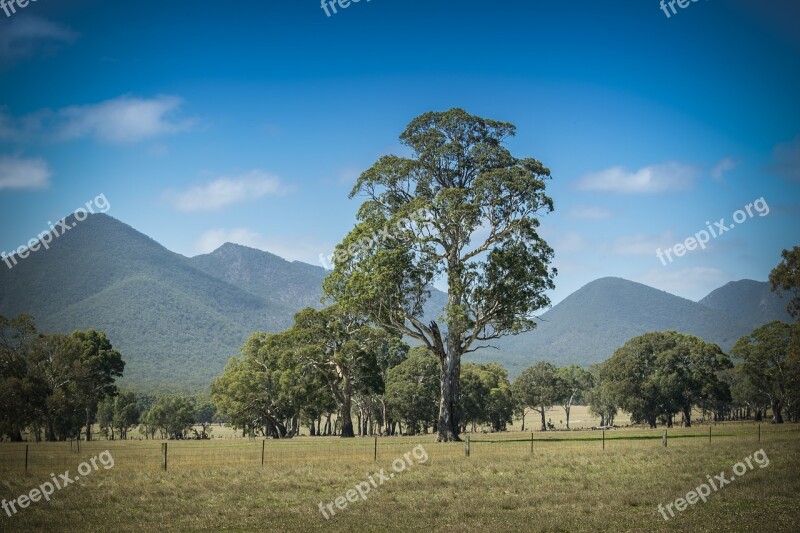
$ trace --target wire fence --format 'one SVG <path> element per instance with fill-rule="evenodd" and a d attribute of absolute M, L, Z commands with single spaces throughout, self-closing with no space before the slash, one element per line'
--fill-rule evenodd
<path fill-rule="evenodd" d="M 434 443 L 435 436 L 399 437 L 359 437 L 352 439 L 329 437 L 304 437 L 280 440 L 247 438 L 197 441 L 117 441 L 13 443 L 0 443 L 0 475 L 63 472 L 107 450 L 113 457 L 115 471 L 188 471 L 200 469 L 268 467 L 272 465 L 352 463 L 395 459 L 416 446 L 423 446 L 431 459 L 462 459 L 507 458 L 543 455 L 562 450 L 587 451 L 632 449 L 656 449 L 660 447 L 687 448 L 749 442 L 756 444 L 780 438 L 800 438 L 800 426 L 793 424 L 783 425 L 738 425 L 736 424 L 687 428 L 631 429 L 587 431 L 560 431 L 525 433 L 518 432 L 462 435 L 463 442 Z"/>

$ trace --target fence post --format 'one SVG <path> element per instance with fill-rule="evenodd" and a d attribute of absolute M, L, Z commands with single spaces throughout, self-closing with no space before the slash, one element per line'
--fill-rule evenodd
<path fill-rule="evenodd" d="M 163 452 L 163 468 L 166 472 L 167 471 L 168 467 L 168 442 L 167 444 L 166 442 L 162 444 Z"/>
<path fill-rule="evenodd" d="M 710 424 L 709 427 L 709 436 L 708 434 L 709 439 L 709 443 L 711 443 L 712 435 L 712 428 Z"/>
<path fill-rule="evenodd" d="M 374 461 L 378 462 L 377 461 L 377 454 L 378 442 L 378 438 L 376 434 L 374 437 Z"/>
<path fill-rule="evenodd" d="M 26 444 L 25 449 L 25 473 L 29 472 L 28 471 L 29 455 L 29 446 L 30 445 Z"/>
<path fill-rule="evenodd" d="M 663 433 L 663 439 L 662 437 L 663 443 L 663 445 L 666 449 L 667 445 L 667 430 L 665 429 Z"/>
<path fill-rule="evenodd" d="M 758 442 L 761 442 L 761 424 L 759 424 L 758 427 Z"/>
<path fill-rule="evenodd" d="M 535 433 L 531 432 L 531 440 L 530 449 L 530 453 L 533 454 L 534 446 L 534 434 Z"/>
<path fill-rule="evenodd" d="M 602 430 L 602 448 L 604 451 L 605 447 L 605 430 Z"/>
<path fill-rule="evenodd" d="M 467 435 L 465 450 L 465 453 L 466 457 L 470 457 L 470 435 Z"/>
<path fill-rule="evenodd" d="M 265 461 L 265 447 L 266 439 L 263 439 L 262 441 L 262 445 L 261 464 L 263 468 Z"/>

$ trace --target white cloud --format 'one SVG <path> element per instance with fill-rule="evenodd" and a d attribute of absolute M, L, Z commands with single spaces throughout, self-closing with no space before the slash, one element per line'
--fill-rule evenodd
<path fill-rule="evenodd" d="M 321 267 L 319 259 L 322 250 L 332 249 L 331 245 L 316 245 L 309 239 L 285 237 L 281 238 L 265 238 L 258 233 L 247 228 L 224 229 L 213 229 L 202 234 L 194 243 L 195 253 L 204 254 L 212 252 L 224 244 L 229 242 L 265 251 L 291 261 L 301 261 Z"/>
<path fill-rule="evenodd" d="M 649 256 L 656 257 L 656 250 L 659 248 L 664 249 L 674 244 L 671 233 L 665 232 L 658 236 L 640 234 L 622 237 L 615 240 L 610 249 L 611 253 L 615 255 L 628 256 Z"/>
<path fill-rule="evenodd" d="M 160 96 L 150 99 L 145 99 L 123 96 L 118 98 L 91 105 L 66 107 L 57 113 L 57 120 L 60 124 L 57 135 L 65 139 L 71 139 L 91 137 L 99 141 L 110 143 L 130 143 L 177 133 L 189 129 L 195 124 L 194 120 L 173 121 L 169 117 L 182 103 L 182 99 L 171 96 Z"/>
<path fill-rule="evenodd" d="M 0 156 L 0 190 L 7 189 L 42 189 L 48 187 L 50 178 L 52 174 L 48 167 L 47 163 L 41 158 L 31 159 L 26 159 L 9 156 Z"/>
<path fill-rule="evenodd" d="M 278 177 L 259 170 L 253 170 L 245 174 L 237 177 L 222 177 L 200 186 L 196 186 L 182 192 L 167 191 L 164 196 L 177 210 L 185 212 L 214 211 L 219 210 L 230 205 L 260 198 L 267 195 L 281 194 L 283 190 Z"/>
<path fill-rule="evenodd" d="M 729 276 L 719 269 L 707 267 L 698 267 L 675 270 L 662 267 L 658 267 L 632 279 L 635 281 L 696 301 L 702 298 L 713 290 L 730 281 Z"/>
<path fill-rule="evenodd" d="M 599 220 L 603 219 L 607 219 L 611 217 L 613 213 L 610 210 L 598 207 L 590 206 L 575 206 L 569 210 L 567 214 L 572 218 L 579 219 Z"/>
<path fill-rule="evenodd" d="M 572 232 L 555 238 L 552 242 L 551 245 L 555 252 L 569 253 L 584 252 L 587 246 L 587 243 L 580 234 Z"/>
<path fill-rule="evenodd" d="M 772 156 L 772 170 L 779 175 L 793 182 L 800 183 L 800 133 L 793 140 L 779 144 L 774 148 Z"/>
<path fill-rule="evenodd" d="M 51 54 L 63 44 L 70 44 L 76 40 L 79 34 L 62 24 L 37 17 L 18 14 L 10 21 L 0 34 L 0 63 L 7 64 L 12 64 L 21 59 L 37 55 L 44 55 Z"/>
<path fill-rule="evenodd" d="M 585 175 L 577 181 L 577 187 L 582 190 L 637 194 L 646 194 L 690 189 L 698 172 L 695 167 L 674 162 L 648 166 L 631 173 L 624 168 L 619 166 L 610 168 L 599 172 Z"/>
<path fill-rule="evenodd" d="M 736 161 L 730 158 L 724 158 L 718 162 L 712 170 L 711 175 L 714 180 L 720 182 L 724 181 L 724 174 L 729 171 L 734 169 L 739 165 Z"/>
<path fill-rule="evenodd" d="M 17 118 L 9 116 L 4 110 L 0 110 L 0 139 L 23 142 L 35 137 L 44 137 L 60 141 L 91 138 L 104 143 L 121 144 L 137 142 L 173 134 L 190 129 L 197 123 L 194 119 L 175 120 L 173 116 L 182 103 L 182 99 L 172 96 L 159 96 L 149 99 L 123 96 L 94 104 L 70 106 L 53 111 L 49 110 L 42 110 Z"/>

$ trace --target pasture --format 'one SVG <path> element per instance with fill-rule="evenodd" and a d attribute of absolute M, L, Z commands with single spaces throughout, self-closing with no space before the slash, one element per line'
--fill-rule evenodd
<path fill-rule="evenodd" d="M 168 443 L 168 468 L 164 471 L 161 441 L 98 441 L 70 447 L 70 443 L 28 443 L 28 473 L 24 472 L 24 444 L 0 443 L 0 497 L 10 501 L 68 470 L 74 476 L 78 465 L 107 449 L 115 459 L 113 468 L 101 467 L 50 496 L 50 501 L 33 502 L 10 517 L 4 511 L 0 516 L 1 531 L 136 531 L 221 529 L 231 531 L 417 531 L 421 530 L 562 531 L 794 531 L 800 518 L 797 502 L 800 485 L 800 427 L 763 424 L 760 443 L 756 424 L 730 423 L 713 426 L 710 443 L 707 426 L 669 429 L 667 447 L 662 446 L 662 429 L 630 428 L 604 432 L 586 431 L 531 433 L 513 432 L 470 435 L 470 457 L 466 457 L 466 443 L 436 444 L 432 436 L 378 438 L 376 462 L 374 438 L 298 438 L 282 441 L 233 438 Z M 682 497 L 711 476 L 732 470 L 733 465 L 762 448 L 770 463 L 746 474 L 665 522 L 656 508 Z M 379 472 L 394 473 L 393 463 L 421 445 L 427 459 L 424 463 L 412 457 L 404 469 L 360 497 L 345 501 L 347 492 Z M 326 519 L 318 508 L 339 498 L 347 506 Z"/>

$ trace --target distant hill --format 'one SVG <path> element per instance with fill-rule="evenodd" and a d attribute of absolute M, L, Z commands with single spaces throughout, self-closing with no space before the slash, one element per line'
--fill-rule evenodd
<path fill-rule="evenodd" d="M 322 284 L 327 272 L 322 268 L 296 261 L 290 262 L 270 253 L 236 244 L 226 243 L 212 253 L 191 258 L 189 262 L 192 266 L 213 277 L 231 284 L 249 293 L 268 300 L 273 299 L 297 309 L 308 307 L 321 308 Z"/>
<path fill-rule="evenodd" d="M 37 251 L 10 270 L 0 263 L 0 314 L 11 317 L 26 311 L 36 316 L 41 332 L 63 332 L 92 328 L 106 331 L 127 362 L 123 383 L 144 390 L 196 391 L 208 386 L 253 331 L 277 332 L 290 326 L 294 313 L 306 306 L 319 307 L 325 270 L 320 267 L 285 260 L 267 252 L 228 243 L 211 253 L 189 258 L 170 251 L 129 226 L 104 214 L 93 215 L 53 241 L 50 249 Z M 500 350 L 486 349 L 467 356 L 466 360 L 500 362 L 514 375 L 538 360 L 586 366 L 603 361 L 630 338 L 649 331 L 671 329 L 700 336 L 728 350 L 736 340 L 756 326 L 781 317 L 783 302 L 771 295 L 763 282 L 741 281 L 723 286 L 697 303 L 621 278 L 602 278 L 583 287 L 543 314 L 536 330 L 490 343 Z M 446 303 L 446 294 L 434 289 L 426 307 L 426 321 L 437 318 Z"/>
<path fill-rule="evenodd" d="M 699 301 L 699 303 L 716 310 L 724 312 L 738 321 L 748 325 L 752 329 L 769 322 L 777 320 L 791 323 L 793 320 L 786 310 L 788 300 L 771 291 L 769 283 L 750 280 L 741 280 L 739 281 L 731 282 L 713 291 Z"/>
<path fill-rule="evenodd" d="M 672 330 L 694 335 L 718 344 L 725 350 L 729 349 L 738 338 L 752 330 L 749 324 L 738 322 L 720 311 L 648 286 L 623 279 L 610 277 L 596 280 L 586 285 L 543 314 L 535 330 L 516 336 L 503 338 L 492 343 L 500 350 L 481 350 L 471 359 L 478 361 L 501 360 L 513 376 L 538 360 L 548 360 L 561 365 L 574 364 L 585 366 L 601 362 L 609 357 L 629 339 L 649 331 Z"/>
<path fill-rule="evenodd" d="M 226 245 L 215 253 L 192 260 L 168 250 L 153 240 L 111 217 L 99 214 L 91 216 L 53 242 L 50 249 L 35 252 L 12 269 L 0 268 L 0 314 L 11 316 L 24 312 L 34 314 L 41 331 L 60 332 L 91 328 L 105 330 L 126 361 L 124 382 L 141 388 L 185 390 L 206 387 L 254 330 L 279 331 L 290 326 L 293 314 L 303 306 L 318 302 L 324 269 L 300 263 L 289 263 L 269 254 L 234 245 Z M 246 276 L 237 277 L 237 258 L 245 258 L 242 271 L 256 277 L 265 264 L 272 263 L 275 273 L 271 278 L 262 272 L 261 280 L 268 288 L 250 293 Z"/>

